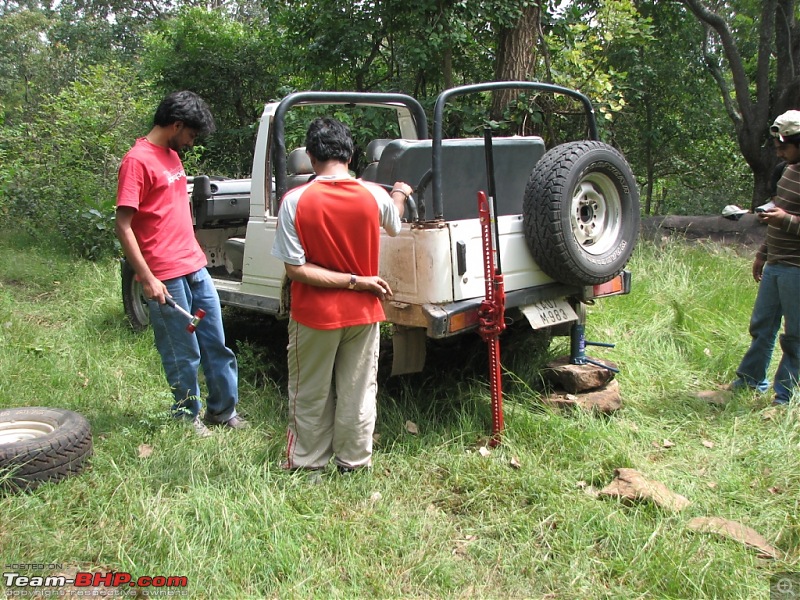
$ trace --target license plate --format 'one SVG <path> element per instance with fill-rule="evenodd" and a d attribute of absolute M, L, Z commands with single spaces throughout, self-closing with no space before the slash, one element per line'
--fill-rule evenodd
<path fill-rule="evenodd" d="M 539 329 L 578 320 L 578 317 L 571 305 L 565 299 L 557 299 L 555 300 L 547 300 L 534 303 L 521 309 L 530 323 L 533 329 Z"/>

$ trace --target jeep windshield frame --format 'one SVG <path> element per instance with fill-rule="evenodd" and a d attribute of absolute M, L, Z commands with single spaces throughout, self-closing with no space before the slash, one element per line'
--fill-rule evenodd
<path fill-rule="evenodd" d="M 285 137 L 285 115 L 293 107 L 300 105 L 349 105 L 372 106 L 396 110 L 400 113 L 405 112 L 412 120 L 417 140 L 428 139 L 428 127 L 426 114 L 421 104 L 411 96 L 394 93 L 367 93 L 308 91 L 289 94 L 278 104 L 274 114 L 273 128 L 272 161 L 275 180 L 276 197 L 279 203 L 288 188 L 287 163 Z"/>

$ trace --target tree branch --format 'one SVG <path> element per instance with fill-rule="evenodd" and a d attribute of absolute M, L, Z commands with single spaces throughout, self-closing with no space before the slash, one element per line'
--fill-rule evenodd
<path fill-rule="evenodd" d="M 721 93 L 724 106 L 727 113 L 737 129 L 740 127 L 742 119 L 741 115 L 737 110 L 732 98 L 729 87 L 715 56 L 708 49 L 709 38 L 711 35 L 710 27 L 704 23 L 706 35 L 702 45 L 703 57 L 707 68 L 716 82 Z"/>
<path fill-rule="evenodd" d="M 681 0 L 695 15 L 703 23 L 715 31 L 720 40 L 733 77 L 734 91 L 740 115 L 740 120 L 736 121 L 737 126 L 744 122 L 751 122 L 753 116 L 754 108 L 749 95 L 749 81 L 737 45 L 727 24 L 719 15 L 713 12 L 699 0 Z M 774 0 L 765 0 L 765 3 L 773 4 Z"/>

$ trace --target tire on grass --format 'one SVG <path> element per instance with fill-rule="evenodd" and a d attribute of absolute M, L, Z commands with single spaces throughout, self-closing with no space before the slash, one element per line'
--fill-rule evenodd
<path fill-rule="evenodd" d="M 621 272 L 631 256 L 638 237 L 640 222 L 639 194 L 632 171 L 623 156 L 613 147 L 598 141 L 568 142 L 554 147 L 543 156 L 533 169 L 526 187 L 523 205 L 523 218 L 526 240 L 533 257 L 545 273 L 557 281 L 578 286 L 596 285 L 609 281 Z"/>
<path fill-rule="evenodd" d="M 81 415 L 70 410 L 41 407 L 24 407 L 0 410 L 0 490 L 31 490 L 46 482 L 57 482 L 83 471 L 93 450 L 90 423 Z"/>

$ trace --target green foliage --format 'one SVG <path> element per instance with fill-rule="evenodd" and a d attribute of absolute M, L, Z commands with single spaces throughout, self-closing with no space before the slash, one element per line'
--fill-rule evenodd
<path fill-rule="evenodd" d="M 153 104 L 145 86 L 138 84 L 134 72 L 115 65 L 89 68 L 58 95 L 46 98 L 28 124 L 0 129 L 0 149 L 5 157 L 2 179 L 9 224 L 28 231 L 43 242 L 60 241 L 77 254 L 93 259 L 115 251 L 116 245 L 113 229 L 117 169 L 120 160 L 135 138 L 145 132 L 145 125 Z"/>
<path fill-rule="evenodd" d="M 52 21 L 41 11 L 21 9 L 4 13 L 0 19 L 0 103 L 6 116 L 6 122 L 17 122 L 30 105 L 34 105 L 41 94 L 50 89 L 49 84 L 54 71 L 50 65 L 51 57 L 43 35 L 52 25 Z"/>
<path fill-rule="evenodd" d="M 566 13 L 566 17 L 546 39 L 553 57 L 552 74 L 554 82 L 579 90 L 592 99 L 598 112 L 601 125 L 611 121 L 626 107 L 625 84 L 626 73 L 618 68 L 610 57 L 624 49 L 629 51 L 653 40 L 651 20 L 640 14 L 632 0 L 599 0 L 598 2 L 574 3 Z"/>
<path fill-rule="evenodd" d="M 211 173 L 237 177 L 248 176 L 251 168 L 257 121 L 266 102 L 277 97 L 279 86 L 285 83 L 281 66 L 282 48 L 277 33 L 269 24 L 245 24 L 231 19 L 224 11 L 187 8 L 182 10 L 173 18 L 161 20 L 145 40 L 144 70 L 164 94 L 181 89 L 190 89 L 207 100 L 217 123 L 217 132 L 206 141 L 206 150 L 203 158 Z"/>

